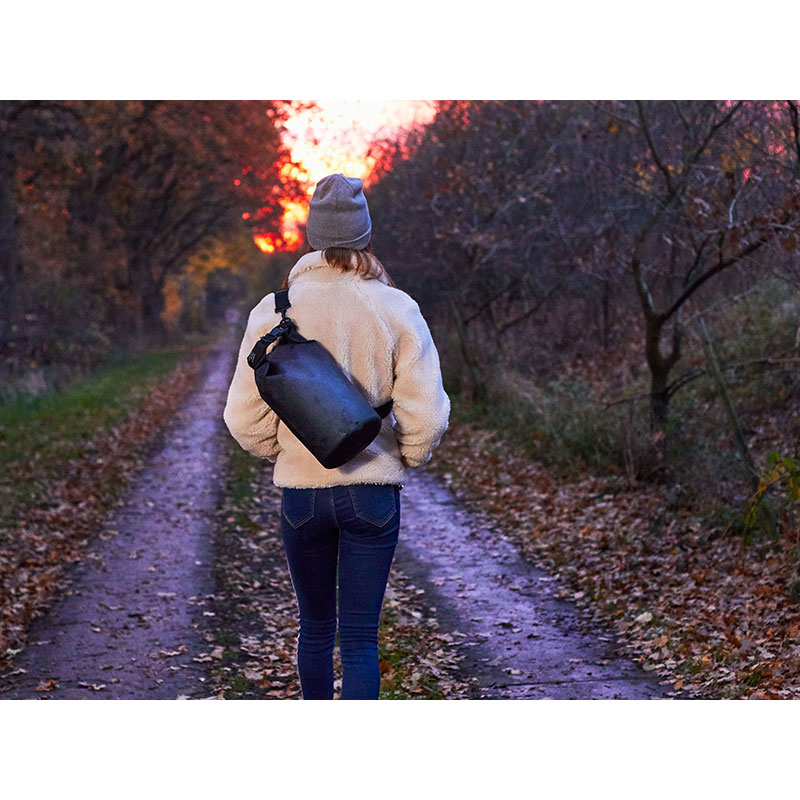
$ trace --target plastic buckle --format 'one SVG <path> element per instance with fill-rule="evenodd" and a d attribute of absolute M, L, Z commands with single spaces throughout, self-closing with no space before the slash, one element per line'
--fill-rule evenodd
<path fill-rule="evenodd" d="M 267 334 L 261 337 L 255 345 L 247 358 L 247 363 L 251 368 L 256 369 L 261 363 L 265 357 L 266 349 L 280 336 L 286 333 L 293 324 L 291 318 L 283 318 L 280 323 Z"/>
<path fill-rule="evenodd" d="M 255 345 L 247 358 L 247 363 L 251 368 L 255 369 L 259 366 L 265 355 L 268 344 L 262 337 Z"/>

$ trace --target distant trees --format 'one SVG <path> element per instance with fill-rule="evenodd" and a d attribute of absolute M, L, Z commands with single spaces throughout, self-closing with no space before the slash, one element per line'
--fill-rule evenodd
<path fill-rule="evenodd" d="M 436 117 L 426 128 L 412 132 L 402 145 L 384 146 L 384 167 L 370 191 L 378 248 L 409 288 L 423 297 L 442 324 L 456 336 L 462 364 L 461 389 L 466 399 L 483 400 L 488 386 L 481 364 L 495 364 L 499 353 L 523 372 L 532 364 L 557 372 L 560 353 L 570 356 L 613 344 L 614 335 L 628 337 L 638 327 L 643 360 L 650 374 L 650 423 L 653 433 L 664 432 L 671 397 L 688 378 L 672 374 L 681 357 L 687 303 L 701 309 L 709 291 L 724 291 L 752 280 L 767 264 L 796 263 L 800 245 L 800 123 L 795 102 L 591 102 L 447 101 L 439 104 Z M 714 284 L 723 272 L 733 277 L 725 285 Z"/>
<path fill-rule="evenodd" d="M 68 101 L 56 103 L 0 101 L 0 346 L 7 369 L 25 361 L 41 362 L 52 358 L 60 335 L 74 344 L 84 338 L 87 347 L 109 333 L 121 340 L 160 333 L 167 277 L 182 269 L 188 258 L 216 238 L 246 227 L 254 233 L 276 231 L 282 212 L 278 200 L 299 190 L 280 175 L 288 157 L 279 139 L 283 108 L 272 102 L 193 101 Z"/>
<path fill-rule="evenodd" d="M 575 227 L 565 232 L 555 221 L 561 204 L 569 197 L 568 184 L 572 179 L 558 164 L 563 141 L 573 123 L 565 108 L 555 110 L 530 102 L 473 102 L 451 101 L 439 103 L 437 116 L 429 126 L 411 133 L 403 149 L 386 152 L 378 183 L 371 188 L 370 201 L 375 207 L 378 246 L 386 248 L 415 289 L 426 288 L 426 298 L 440 296 L 456 334 L 465 369 L 462 388 L 466 396 L 478 401 L 485 399 L 487 377 L 481 366 L 481 354 L 491 346 L 502 347 L 502 337 L 531 318 L 555 291 L 574 279 L 578 266 L 575 257 L 583 231 Z M 470 334 L 480 320 L 480 333 Z M 483 348 L 476 339 L 488 340 Z"/>
<path fill-rule="evenodd" d="M 41 176 L 57 167 L 63 154 L 63 140 L 78 129 L 79 116 L 74 109 L 62 104 L 37 101 L 23 102 L 1 101 L 0 106 L 0 342 L 8 342 L 14 317 L 14 311 L 20 301 L 20 286 L 26 271 L 25 255 L 22 251 L 24 233 L 21 229 L 24 214 L 31 211 L 32 203 L 26 204 L 21 199 L 36 186 L 35 181 L 40 178 L 41 198 L 36 198 L 38 207 L 44 207 L 44 198 L 52 193 L 51 184 Z M 20 184 L 20 166 L 28 161 L 26 184 Z M 58 220 L 52 218 L 55 209 L 49 208 L 47 224 L 51 226 Z"/>

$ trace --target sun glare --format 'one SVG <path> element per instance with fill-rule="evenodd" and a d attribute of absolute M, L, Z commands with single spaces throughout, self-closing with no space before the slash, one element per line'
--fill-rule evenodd
<path fill-rule="evenodd" d="M 262 252 L 270 253 L 274 252 L 276 248 L 272 240 L 272 236 L 255 236 L 254 240 L 256 244 Z"/>
<path fill-rule="evenodd" d="M 306 221 L 308 210 L 308 203 L 319 180 L 328 174 L 337 173 L 360 178 L 368 185 L 377 160 L 370 152 L 371 144 L 382 137 L 392 137 L 400 130 L 429 122 L 435 112 L 431 101 L 341 101 L 315 101 L 315 108 L 299 111 L 284 123 L 286 144 L 295 163 L 285 167 L 281 176 L 301 180 L 307 187 L 307 199 L 304 203 L 280 202 L 284 210 L 281 236 L 259 236 L 254 239 L 257 245 L 263 252 L 273 252 L 277 249 L 294 249 L 300 242 L 299 226 Z"/>

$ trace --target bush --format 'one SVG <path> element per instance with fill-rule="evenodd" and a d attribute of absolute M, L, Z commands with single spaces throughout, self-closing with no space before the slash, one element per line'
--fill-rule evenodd
<path fill-rule="evenodd" d="M 453 416 L 455 420 L 477 419 L 494 428 L 501 429 L 516 437 L 531 456 L 574 477 L 579 477 L 587 471 L 597 474 L 625 474 L 632 480 L 640 479 L 648 471 L 651 458 L 647 437 L 641 421 L 644 416 L 639 409 L 631 408 L 635 401 L 607 406 L 588 382 L 579 378 L 570 379 L 562 378 L 539 384 L 508 369 L 495 371 L 490 381 L 490 401 L 483 407 L 464 408 L 459 402 Z"/>

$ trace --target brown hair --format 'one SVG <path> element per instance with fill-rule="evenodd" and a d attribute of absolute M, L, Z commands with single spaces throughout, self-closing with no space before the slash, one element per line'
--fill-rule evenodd
<path fill-rule="evenodd" d="M 359 276 L 363 279 L 376 279 L 384 274 L 390 286 L 397 288 L 384 266 L 372 252 L 372 245 L 370 241 L 365 248 L 358 250 L 342 247 L 330 247 L 322 251 L 322 256 L 328 265 L 343 272 L 351 272 Z M 288 282 L 288 272 L 282 284 L 283 289 L 287 288 Z M 306 253 L 314 252 L 314 248 L 308 245 Z M 356 257 L 355 267 L 352 261 L 353 253 Z"/>

